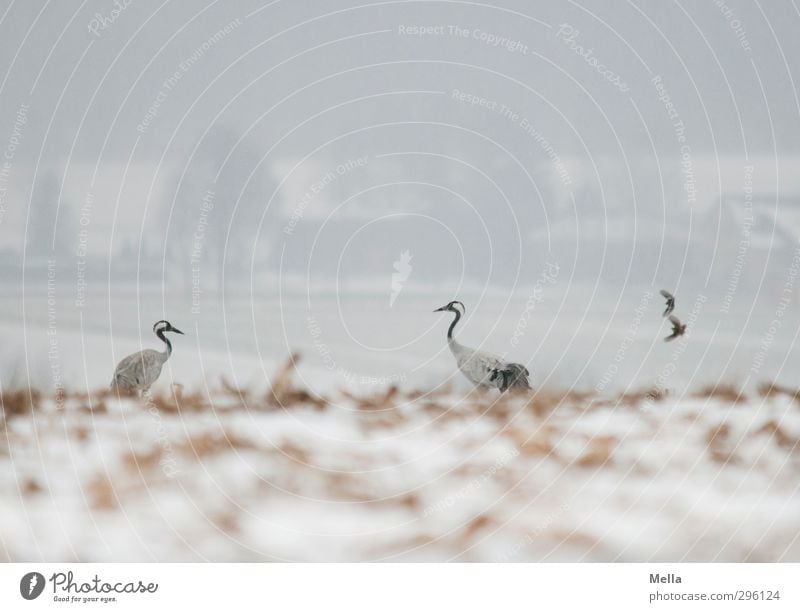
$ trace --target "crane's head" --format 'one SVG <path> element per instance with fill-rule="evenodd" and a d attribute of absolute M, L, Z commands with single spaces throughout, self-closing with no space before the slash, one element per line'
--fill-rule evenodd
<path fill-rule="evenodd" d="M 463 304 L 459 301 L 451 301 L 446 305 L 435 310 L 433 312 L 449 311 L 458 313 L 462 315 L 465 313 L 465 308 Z M 459 307 L 460 305 L 460 311 L 458 307 Z"/>
<path fill-rule="evenodd" d="M 172 332 L 184 335 L 183 332 L 176 328 L 169 322 L 165 320 L 162 320 L 155 323 L 153 327 L 153 331 L 158 334 L 160 332 Z"/>

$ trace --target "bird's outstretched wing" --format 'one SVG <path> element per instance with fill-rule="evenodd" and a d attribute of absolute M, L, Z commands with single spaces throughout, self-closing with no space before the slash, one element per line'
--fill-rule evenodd
<path fill-rule="evenodd" d="M 664 318 L 670 315 L 674 309 L 675 305 L 675 299 L 673 295 L 669 292 L 663 289 L 661 289 L 659 293 L 665 298 L 666 302 L 666 308 L 663 314 Z"/>
<path fill-rule="evenodd" d="M 665 342 L 671 341 L 680 336 L 684 334 L 686 325 L 682 324 L 680 320 L 674 315 L 670 315 L 669 320 L 672 325 L 672 333 L 668 336 L 664 338 Z"/>

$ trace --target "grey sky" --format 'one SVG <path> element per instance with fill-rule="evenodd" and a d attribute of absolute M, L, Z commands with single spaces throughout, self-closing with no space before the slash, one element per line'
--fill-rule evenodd
<path fill-rule="evenodd" d="M 201 196 L 220 176 L 223 184 L 209 232 L 220 245 L 237 246 L 275 272 L 283 248 L 290 268 L 313 266 L 312 242 L 325 249 L 319 271 L 328 274 L 357 231 L 370 252 L 385 250 L 374 266 L 382 269 L 405 248 L 420 251 L 419 269 L 446 276 L 454 267 L 481 282 L 511 282 L 514 269 L 530 267 L 554 250 L 565 264 L 594 279 L 604 252 L 615 267 L 641 260 L 635 245 L 656 240 L 682 262 L 676 276 L 712 265 L 706 255 L 685 255 L 693 238 L 720 242 L 719 197 L 741 197 L 748 158 L 756 165 L 753 181 L 775 216 L 776 193 L 795 193 L 800 125 L 796 90 L 798 14 L 792 3 L 718 2 L 344 2 L 161 2 L 99 0 L 90 2 L 3 2 L 0 30 L 0 145 L 15 141 L 0 229 L 3 246 L 21 249 L 33 185 L 51 171 L 63 182 L 57 231 L 73 235 L 80 226 L 80 207 L 92 204 L 90 251 L 99 256 L 129 250 L 164 258 L 163 238 L 187 248 L 198 221 Z M 308 189 L 338 165 L 365 157 L 366 165 L 340 174 L 303 204 Z M 657 262 L 644 263 L 640 280 L 654 280 L 660 273 Z M 297 211 L 303 212 L 293 236 L 281 231 Z M 352 274 L 370 274 L 363 257 L 354 257 Z M 397 220 L 372 235 L 388 214 Z M 177 246 L 170 257 L 187 258 Z"/>

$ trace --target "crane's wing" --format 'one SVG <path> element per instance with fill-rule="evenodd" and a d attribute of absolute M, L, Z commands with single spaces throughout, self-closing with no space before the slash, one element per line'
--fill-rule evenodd
<path fill-rule="evenodd" d="M 491 377 L 494 371 L 502 369 L 503 363 L 499 357 L 488 352 L 478 351 L 459 346 L 459 351 L 456 355 L 457 363 L 459 368 L 465 376 L 474 383 L 479 385 L 492 386 L 488 383 L 493 382 Z"/>
<path fill-rule="evenodd" d="M 140 351 L 126 357 L 119 362 L 114 372 L 112 382 L 112 387 L 115 386 L 127 388 L 137 388 L 143 382 L 143 376 L 142 357 Z"/>
<path fill-rule="evenodd" d="M 667 291 L 661 288 L 660 293 L 666 300 L 666 307 L 663 316 L 667 317 L 667 316 L 671 314 L 674 309 L 675 305 L 675 299 L 673 295 Z"/>
<path fill-rule="evenodd" d="M 672 325 L 672 333 L 668 336 L 664 338 L 665 342 L 669 342 L 682 335 L 684 330 L 684 327 L 678 318 L 674 315 L 670 315 L 669 320 Z"/>
<path fill-rule="evenodd" d="M 147 349 L 132 354 L 126 357 L 118 364 L 113 377 L 112 385 L 128 388 L 137 388 L 146 384 L 147 374 L 161 363 L 160 356 L 158 352 L 151 349 Z"/>

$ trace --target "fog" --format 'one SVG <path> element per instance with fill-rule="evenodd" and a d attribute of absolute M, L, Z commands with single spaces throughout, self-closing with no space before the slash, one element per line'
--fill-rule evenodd
<path fill-rule="evenodd" d="M 375 355 L 413 363 L 432 385 L 452 369 L 443 353 L 445 322 L 429 311 L 456 297 L 468 304 L 467 339 L 538 367 L 540 382 L 596 387 L 622 347 L 620 385 L 649 384 L 672 355 L 661 343 L 659 287 L 676 292 L 681 317 L 698 310 L 681 377 L 684 382 L 786 377 L 798 321 L 793 311 L 800 194 L 797 10 L 791 3 L 517 2 L 302 2 L 212 2 L 206 5 L 110 0 L 83 3 L 3 2 L 0 24 L 0 149 L 0 273 L 5 296 L 6 354 L 29 377 L 38 352 L 20 332 L 44 334 L 48 320 L 61 335 L 59 361 L 77 368 L 74 385 L 105 381 L 122 348 L 150 345 L 152 322 L 165 317 L 197 332 L 183 366 L 197 376 L 196 361 L 204 349 L 277 361 L 294 349 L 319 357 L 308 317 L 330 317 L 338 353 L 359 355 L 351 367 L 375 375 L 395 371 Z M 78 339 L 90 331 L 98 336 L 96 356 L 70 361 Z M 625 333 L 635 327 L 636 348 L 628 352 Z M 524 319 L 525 338 L 511 342 Z M 115 351 L 107 340 L 126 339 Z M 646 299 L 646 316 L 634 311 Z"/>

